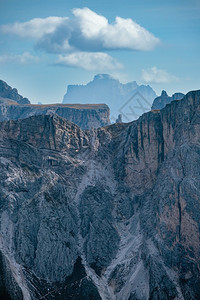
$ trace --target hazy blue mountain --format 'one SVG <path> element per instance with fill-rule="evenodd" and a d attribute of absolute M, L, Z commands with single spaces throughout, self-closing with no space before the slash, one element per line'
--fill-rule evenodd
<path fill-rule="evenodd" d="M 156 96 L 155 91 L 148 85 L 138 85 L 136 81 L 131 82 L 124 84 L 120 83 L 120 81 L 114 78 L 107 74 L 97 74 L 92 81 L 85 85 L 68 85 L 66 94 L 64 96 L 63 103 L 86 103 L 90 104 L 95 103 L 103 103 L 107 104 L 110 108 L 111 112 L 111 122 L 115 121 L 119 114 L 122 114 L 122 119 L 126 122 L 137 119 L 143 113 L 150 110 L 152 103 Z"/>

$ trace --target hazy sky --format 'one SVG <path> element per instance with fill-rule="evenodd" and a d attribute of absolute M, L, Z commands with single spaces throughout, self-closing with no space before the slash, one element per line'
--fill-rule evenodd
<path fill-rule="evenodd" d="M 151 0 L 128 0 L 122 1 L 106 0 L 98 1 L 90 0 L 86 1 L 76 0 L 0 0 L 0 78 L 13 87 L 17 88 L 22 95 L 28 97 L 33 104 L 39 101 L 43 103 L 61 102 L 68 84 L 84 84 L 91 80 L 96 73 L 109 73 L 123 82 L 136 80 L 140 84 L 150 84 L 159 95 L 163 88 L 170 94 L 178 91 L 186 93 L 190 90 L 200 89 L 200 0 Z"/>

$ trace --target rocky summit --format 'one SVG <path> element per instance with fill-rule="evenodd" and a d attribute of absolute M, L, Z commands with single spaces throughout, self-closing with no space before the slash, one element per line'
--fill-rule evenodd
<path fill-rule="evenodd" d="M 155 98 L 152 105 L 151 109 L 153 110 L 154 109 L 160 109 L 164 108 L 167 104 L 171 103 L 171 101 L 178 100 L 182 99 L 184 96 L 184 94 L 182 93 L 175 93 L 171 96 L 172 97 L 168 96 L 167 92 L 163 90 L 161 94 L 161 96 Z"/>
<path fill-rule="evenodd" d="M 111 121 L 115 122 L 119 114 L 121 114 L 124 122 L 128 122 L 136 119 L 145 112 L 150 111 L 152 103 L 156 96 L 155 91 L 148 85 L 138 85 L 136 81 L 129 82 L 125 84 L 122 83 L 118 80 L 107 74 L 97 74 L 93 79 L 93 80 L 85 85 L 68 85 L 66 94 L 65 94 L 63 99 L 63 103 L 104 103 L 108 105 L 111 111 Z"/>
<path fill-rule="evenodd" d="M 148 300 L 195 300 L 200 299 L 200 111 L 200 91 L 189 92 L 182 100 L 170 102 L 163 110 L 155 110 L 145 114 L 136 121 L 125 124 L 120 122 L 106 127 L 84 131 L 74 124 L 56 115 L 47 115 L 33 116 L 26 119 L 0 122 L 0 163 L 1 167 L 0 212 L 1 223 L 0 242 L 0 299 L 26 300 L 47 299 Z"/>

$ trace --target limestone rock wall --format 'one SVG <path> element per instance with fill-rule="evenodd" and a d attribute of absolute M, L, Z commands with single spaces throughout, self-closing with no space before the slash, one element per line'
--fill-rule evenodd
<path fill-rule="evenodd" d="M 34 116 L 23 120 L 0 122 L 0 164 L 1 168 L 0 211 L 1 222 L 0 241 L 1 258 L 0 263 L 0 291 L 9 299 L 99 299 L 107 300 L 154 299 L 174 299 L 195 300 L 200 298 L 200 223 L 199 219 L 200 211 L 200 91 L 188 93 L 183 100 L 174 101 L 162 110 L 146 113 L 136 121 L 128 124 L 119 123 L 102 128 L 83 131 L 76 125 L 58 116 L 52 115 Z"/>

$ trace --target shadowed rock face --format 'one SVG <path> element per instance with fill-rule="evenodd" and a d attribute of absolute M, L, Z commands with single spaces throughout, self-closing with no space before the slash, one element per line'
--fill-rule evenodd
<path fill-rule="evenodd" d="M 153 110 L 156 109 L 160 109 L 164 108 L 167 104 L 171 103 L 171 101 L 178 100 L 182 99 L 184 96 L 184 94 L 182 93 L 174 93 L 171 97 L 166 93 L 167 92 L 163 90 L 161 94 L 162 95 L 154 99 L 151 109 Z"/>
<path fill-rule="evenodd" d="M 108 106 L 104 104 L 60 104 L 38 105 L 32 105 L 28 99 L 23 97 L 19 95 L 17 89 L 12 89 L 5 81 L 0 80 L 0 121 L 22 119 L 30 117 L 30 116 L 48 114 L 56 114 L 76 124 L 84 129 L 96 128 L 106 126 L 110 124 L 110 110 Z"/>
<path fill-rule="evenodd" d="M 56 114 L 78 125 L 83 129 L 97 128 L 100 127 L 105 126 L 110 124 L 109 116 L 110 112 L 108 106 L 104 104 L 88 105 L 69 105 L 58 104 L 48 105 L 30 105 L 32 104 L 24 105 L 19 105 L 16 102 L 1 98 L 0 101 L 0 121 L 10 120 L 14 120 L 27 118 L 31 116 L 38 115 L 52 114 Z"/>
<path fill-rule="evenodd" d="M 0 81 L 0 97 L 7 98 L 11 100 L 13 100 L 20 104 L 28 104 L 31 102 L 28 99 L 23 97 L 24 96 L 19 95 L 17 89 L 15 88 L 10 87 L 7 83 L 1 80 Z"/>
<path fill-rule="evenodd" d="M 153 111 L 145 114 L 136 121 L 128 124 L 119 123 L 108 127 L 83 131 L 76 125 L 55 115 L 44 115 L 31 117 L 23 120 L 0 122 L 0 159 L 1 171 L 0 208 L 1 224 L 0 247 L 0 290 L 5 299 L 86 299 L 124 300 L 134 299 L 178 299 L 200 299 L 200 183 L 200 91 L 188 93 L 183 100 L 172 102 L 160 111 Z"/>

